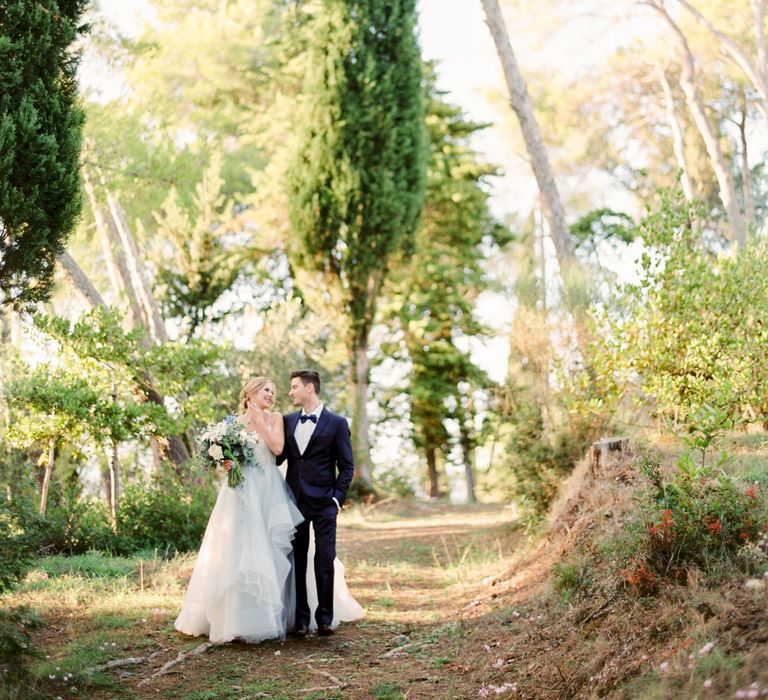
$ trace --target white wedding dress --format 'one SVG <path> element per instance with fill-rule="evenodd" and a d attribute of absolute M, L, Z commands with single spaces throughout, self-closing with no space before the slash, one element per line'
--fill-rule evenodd
<path fill-rule="evenodd" d="M 241 487 L 230 488 L 225 477 L 209 520 L 181 610 L 175 622 L 177 631 L 194 636 L 207 635 L 214 644 L 228 642 L 236 639 L 256 643 L 266 639 L 283 638 L 293 625 L 295 614 L 295 587 L 292 568 L 292 542 L 296 527 L 303 519 L 291 496 L 282 471 L 276 466 L 274 454 L 261 441 L 256 448 L 258 461 L 261 467 L 248 465 L 243 469 L 245 480 Z M 335 561 L 334 603 L 334 628 L 342 621 L 352 621 L 363 618 L 364 610 L 351 595 L 345 582 L 343 565 L 337 557 Z M 310 611 L 317 607 L 317 595 L 313 567 L 314 543 L 311 539 L 308 559 L 307 588 Z"/>
<path fill-rule="evenodd" d="M 237 639 L 255 643 L 266 639 L 283 638 L 292 625 L 295 612 L 295 589 L 292 570 L 292 542 L 296 526 L 303 520 L 275 463 L 275 457 L 262 440 L 256 447 L 256 456 L 260 466 L 246 465 L 243 470 L 245 481 L 240 487 L 229 487 L 225 477 L 209 520 L 181 611 L 175 622 L 175 629 L 190 635 L 208 635 L 212 642 L 223 643 Z"/>

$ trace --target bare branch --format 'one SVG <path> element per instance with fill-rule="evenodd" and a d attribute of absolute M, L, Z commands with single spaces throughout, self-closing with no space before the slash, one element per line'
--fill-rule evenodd
<path fill-rule="evenodd" d="M 687 0 L 676 0 L 679 4 L 691 14 L 701 26 L 717 39 L 724 50 L 740 67 L 761 97 L 758 106 L 764 117 L 768 120 L 768 82 L 763 68 L 753 63 L 751 59 L 733 39 L 719 30 L 706 19 L 702 13 Z M 753 11 L 756 21 L 760 18 L 760 23 L 755 26 L 759 39 L 763 31 L 762 22 L 765 6 L 765 0 L 752 0 Z M 765 59 L 764 37 L 762 43 L 763 58 L 762 62 L 764 67 Z"/>
<path fill-rule="evenodd" d="M 148 677 L 142 680 L 138 685 L 140 687 L 145 685 L 155 678 L 169 673 L 172 668 L 192 657 L 199 656 L 207 651 L 216 644 L 210 642 L 206 642 L 201 644 L 192 650 L 187 652 L 180 652 L 175 659 L 169 661 L 165 664 L 157 671 Z"/>
<path fill-rule="evenodd" d="M 680 84 L 685 96 L 689 110 L 703 140 L 718 182 L 720 197 L 726 212 L 734 239 L 740 246 L 745 243 L 746 233 L 736 194 L 734 180 L 722 151 L 719 139 L 707 116 L 703 99 L 697 87 L 694 57 L 684 33 L 668 12 L 662 0 L 646 0 L 640 4 L 651 7 L 658 13 L 671 29 L 681 57 L 681 67 Z"/>
<path fill-rule="evenodd" d="M 692 182 L 690 176 L 690 171 L 685 153 L 683 128 L 677 110 L 672 90 L 666 75 L 665 68 L 658 66 L 658 76 L 665 98 L 666 111 L 673 138 L 673 149 L 678 166 L 681 171 L 681 182 L 686 200 L 691 203 L 695 196 Z"/>
<path fill-rule="evenodd" d="M 768 0 L 750 0 L 750 4 L 752 11 L 756 37 L 757 68 L 760 74 L 764 79 L 768 80 L 768 62 L 764 26 L 766 7 L 768 4 Z"/>

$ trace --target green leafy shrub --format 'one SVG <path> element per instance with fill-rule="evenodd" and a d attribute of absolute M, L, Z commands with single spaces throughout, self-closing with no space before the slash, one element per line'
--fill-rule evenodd
<path fill-rule="evenodd" d="M 33 532 L 37 542 L 37 549 L 39 554 L 64 554 L 69 555 L 82 554 L 91 550 L 108 550 L 113 547 L 114 535 L 110 525 L 108 507 L 102 502 L 94 500 L 83 501 L 77 489 L 70 488 L 62 490 L 54 489 L 44 517 L 36 513 L 27 515 L 27 527 Z"/>
<path fill-rule="evenodd" d="M 559 562 L 554 565 L 552 571 L 552 582 L 554 588 L 566 602 L 575 596 L 587 594 L 592 588 L 595 582 L 593 563 L 588 559 L 581 559 L 569 561 Z"/>
<path fill-rule="evenodd" d="M 680 191 L 661 191 L 655 207 L 638 226 L 646 248 L 639 262 L 638 283 L 625 288 L 621 296 L 622 312 L 605 318 L 610 329 L 600 335 L 606 338 L 603 352 L 594 355 L 595 360 L 618 375 L 639 400 L 653 404 L 660 414 L 686 419 L 693 410 L 712 400 L 713 395 L 720 393 L 731 413 L 761 420 L 768 412 L 768 374 L 765 370 L 765 349 L 768 338 L 768 279 L 765 272 L 768 255 L 768 243 L 759 237 L 725 254 L 721 251 L 719 243 L 703 238 L 698 226 L 691 226 L 692 221 L 700 220 L 699 205 L 686 203 Z M 631 388 L 640 387 L 642 396 Z"/>
<path fill-rule="evenodd" d="M 0 594 L 10 590 L 16 583 L 22 579 L 30 567 L 36 548 L 36 541 L 34 537 L 25 526 L 25 518 L 8 501 L 0 501 Z"/>
<path fill-rule="evenodd" d="M 375 480 L 377 491 L 381 494 L 395 497 L 402 499 L 412 498 L 416 495 L 412 481 L 407 474 L 403 474 L 400 466 L 380 469 L 375 472 Z"/>
<path fill-rule="evenodd" d="M 183 552 L 193 550 L 199 546 L 217 494 L 216 490 L 210 485 L 193 488 L 182 486 L 176 479 L 167 475 L 148 482 L 140 481 L 127 486 L 122 496 L 117 513 L 113 552 L 124 555 L 147 549 L 156 549 L 163 552 Z"/>
<path fill-rule="evenodd" d="M 714 560 L 730 559 L 744 545 L 758 540 L 766 525 L 765 495 L 760 487 L 754 485 L 744 488 L 731 477 L 722 473 L 716 476 L 704 473 L 693 476 L 682 465 L 678 464 L 679 472 L 672 481 L 659 483 L 656 487 L 644 519 L 647 536 L 647 561 L 655 571 L 663 575 L 681 571 L 686 564 L 692 563 L 706 570 Z"/>
<path fill-rule="evenodd" d="M 731 422 L 727 409 L 706 405 L 693 413 L 695 421 L 682 438 L 688 448 L 677 461 L 671 479 L 665 476 L 657 459 L 645 455 L 641 468 L 652 485 L 644 501 L 640 521 L 642 536 L 637 540 L 640 548 L 639 557 L 655 574 L 680 579 L 685 576 L 686 567 L 693 565 L 710 572 L 720 563 L 734 561 L 742 547 L 759 541 L 768 523 L 765 489 L 758 483 L 745 485 L 726 473 L 723 468 L 730 460 L 729 454 L 722 453 L 711 459 L 718 438 Z"/>
<path fill-rule="evenodd" d="M 33 610 L 25 606 L 0 609 L 0 675 L 4 692 L 3 697 L 15 698 L 28 697 L 32 696 L 31 689 L 27 687 L 29 678 L 28 659 L 39 657 L 32 644 L 31 633 L 41 628 L 41 621 Z"/>
<path fill-rule="evenodd" d="M 507 445 L 507 464 L 514 478 L 513 495 L 524 503 L 537 515 L 545 513 L 557 493 L 561 480 L 572 471 L 575 462 L 586 447 L 586 442 L 564 430 L 551 436 L 546 433 L 541 408 L 532 400 L 522 396 L 518 401 L 508 427 L 511 432 Z"/>
<path fill-rule="evenodd" d="M 52 488 L 45 517 L 40 515 L 31 496 L 24 495 L 14 498 L 13 503 L 0 508 L 0 524 L 4 518 L 14 527 L 2 528 L 0 541 L 0 592 L 3 588 L 4 575 L 10 581 L 20 580 L 26 572 L 34 555 L 79 555 L 94 551 L 125 555 L 148 549 L 157 549 L 163 552 L 183 552 L 193 550 L 199 546 L 216 497 L 216 491 L 209 483 L 193 488 L 180 485 L 175 478 L 136 482 L 126 487 L 118 506 L 115 528 L 111 526 L 108 508 L 103 502 L 79 498 L 77 490 Z"/>

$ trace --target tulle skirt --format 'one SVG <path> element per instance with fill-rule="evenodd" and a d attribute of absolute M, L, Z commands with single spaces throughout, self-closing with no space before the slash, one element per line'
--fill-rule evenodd
<path fill-rule="evenodd" d="M 210 517 L 181 611 L 175 622 L 175 629 L 190 635 L 206 635 L 215 643 L 239 640 L 256 643 L 266 639 L 283 638 L 293 625 L 295 612 L 295 588 L 292 567 L 292 542 L 296 526 L 304 520 L 292 499 L 280 473 L 274 465 L 267 465 L 262 469 L 248 466 L 244 469 L 245 483 L 233 489 L 224 481 Z"/>
<path fill-rule="evenodd" d="M 334 561 L 333 621 L 331 626 L 335 628 L 339 626 L 340 622 L 349 622 L 362 619 L 365 614 L 364 609 L 351 594 L 345 580 L 345 568 L 341 560 L 337 557 Z M 310 527 L 310 542 L 308 555 L 307 578 L 307 597 L 310 613 L 310 630 L 316 630 L 317 626 L 314 614 L 318 603 L 317 587 L 314 574 L 313 561 L 315 549 L 314 534 Z"/>

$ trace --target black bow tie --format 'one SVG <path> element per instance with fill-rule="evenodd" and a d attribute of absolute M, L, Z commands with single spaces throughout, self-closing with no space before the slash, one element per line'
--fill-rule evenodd
<path fill-rule="evenodd" d="M 300 414 L 299 419 L 302 424 L 306 422 L 308 420 L 316 424 L 317 422 L 317 416 L 313 414 Z"/>

